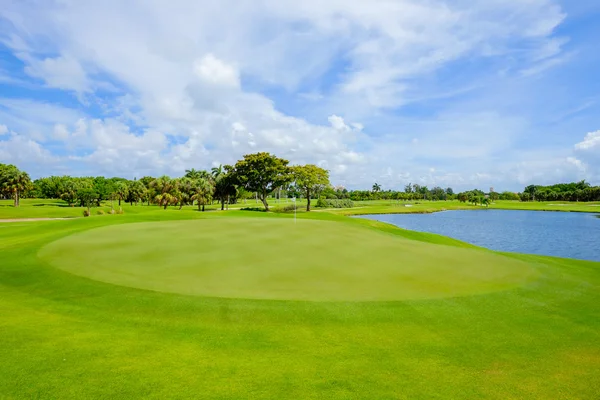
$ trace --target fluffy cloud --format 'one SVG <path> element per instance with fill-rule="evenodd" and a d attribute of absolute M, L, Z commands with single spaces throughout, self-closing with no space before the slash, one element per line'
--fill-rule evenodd
<path fill-rule="evenodd" d="M 10 2 L 1 12 L 10 27 L 0 31 L 0 41 L 23 61 L 25 74 L 44 81 L 46 86 L 86 94 L 93 107 L 64 107 L 28 100 L 0 99 L 0 121 L 36 143 L 63 143 L 58 153 L 91 172 L 126 175 L 181 173 L 186 167 L 206 168 L 218 163 L 230 163 L 247 152 L 270 151 L 296 162 L 314 162 L 331 169 L 334 179 L 355 186 L 368 184 L 382 176 L 397 188 L 402 180 L 473 184 L 493 179 L 484 164 L 510 148 L 529 127 L 523 118 L 475 107 L 467 111 L 439 110 L 420 119 L 404 118 L 395 114 L 399 107 L 428 98 L 440 98 L 464 90 L 451 84 L 431 85 L 433 75 L 462 59 L 477 59 L 495 65 L 489 74 L 495 78 L 499 67 L 516 75 L 535 73 L 560 62 L 566 41 L 552 33 L 566 16 L 554 0 L 508 1 L 458 1 L 376 0 L 368 2 L 334 0 L 322 1 L 263 0 L 255 2 L 176 2 L 179 6 L 153 1 L 116 1 L 90 2 L 65 0 L 30 3 Z M 97 95 L 110 82 L 114 96 Z"/>
<path fill-rule="evenodd" d="M 219 85 L 238 87 L 240 86 L 240 80 L 238 71 L 230 65 L 220 60 L 211 54 L 208 54 L 201 59 L 196 61 L 194 65 L 194 72 L 203 80 Z"/>
<path fill-rule="evenodd" d="M 47 173 L 47 166 L 56 166 L 59 160 L 39 143 L 22 135 L 13 132 L 4 140 L 0 140 L 0 162 L 10 164 L 14 164 L 24 169 L 34 176 Z"/>
<path fill-rule="evenodd" d="M 587 134 L 582 142 L 576 144 L 575 147 L 578 150 L 586 151 L 591 150 L 598 148 L 600 149 L 600 129 L 599 131 L 591 132 Z"/>
<path fill-rule="evenodd" d="M 49 87 L 71 90 L 78 92 L 88 92 L 91 88 L 85 70 L 76 59 L 68 56 L 61 56 L 54 58 L 50 58 L 38 59 L 28 55 L 21 55 L 26 63 L 25 72 L 33 77 L 43 79 Z"/>

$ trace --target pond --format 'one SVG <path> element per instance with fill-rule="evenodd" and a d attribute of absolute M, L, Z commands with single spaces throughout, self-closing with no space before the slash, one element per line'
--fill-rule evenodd
<path fill-rule="evenodd" d="M 586 213 L 497 210 L 481 210 L 449 211 L 427 214 L 400 214 L 368 215 L 360 217 L 389 223 L 410 230 L 434 233 L 454 238 L 486 248 L 502 251 L 535 254 L 596 261 L 600 261 L 600 220 L 596 214 Z"/>

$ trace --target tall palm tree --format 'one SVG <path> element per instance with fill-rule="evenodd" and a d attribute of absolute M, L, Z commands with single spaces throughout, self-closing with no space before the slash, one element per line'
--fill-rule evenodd
<path fill-rule="evenodd" d="M 178 208 L 181 210 L 183 206 L 191 201 L 191 197 L 193 196 L 195 183 L 198 179 L 192 179 L 188 177 L 184 177 L 176 180 L 177 191 L 177 195 L 180 207 Z"/>
<path fill-rule="evenodd" d="M 115 184 L 114 192 L 118 199 L 118 205 L 121 206 L 121 201 L 125 199 L 128 195 L 129 191 L 129 188 L 126 182 L 119 182 Z"/>
<path fill-rule="evenodd" d="M 214 189 L 214 187 L 209 179 L 198 179 L 195 184 L 194 188 L 194 192 L 190 199 L 197 201 L 199 211 L 205 211 L 205 205 L 210 203 L 212 200 L 212 196 Z"/>
<path fill-rule="evenodd" d="M 170 204 L 177 203 L 176 188 L 176 182 L 167 176 L 163 176 L 151 182 L 151 186 L 156 192 L 155 199 L 159 206 L 163 206 L 165 210 Z"/>
<path fill-rule="evenodd" d="M 211 173 L 215 181 L 224 173 L 224 170 L 223 165 L 219 165 L 218 167 L 214 167 L 211 169 Z"/>
<path fill-rule="evenodd" d="M 33 188 L 33 185 L 29 176 L 27 173 L 19 170 L 15 167 L 16 168 L 8 168 L 4 170 L 2 176 L 0 177 L 0 181 L 3 189 L 10 193 L 14 199 L 14 207 L 20 207 L 20 198 L 23 193 Z"/>

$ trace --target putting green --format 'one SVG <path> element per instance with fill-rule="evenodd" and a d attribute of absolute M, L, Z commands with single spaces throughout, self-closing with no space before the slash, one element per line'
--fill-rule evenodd
<path fill-rule="evenodd" d="M 66 237 L 47 245 L 39 251 L 39 257 L 50 265 L 77 275 L 108 283 L 144 289 L 192 295 L 237 298 L 326 301 L 384 301 L 450 297 L 499 291 L 519 286 L 535 277 L 536 271 L 527 264 L 489 251 L 428 244 L 405 239 L 350 223 L 300 219 L 295 225 L 291 219 L 259 218 L 219 218 L 196 220 L 137 223 L 99 228 Z"/>

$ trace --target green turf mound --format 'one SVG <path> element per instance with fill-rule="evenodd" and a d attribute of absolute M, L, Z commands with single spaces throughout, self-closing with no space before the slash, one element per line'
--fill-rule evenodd
<path fill-rule="evenodd" d="M 234 298 L 327 301 L 385 301 L 451 297 L 505 290 L 522 284 L 533 278 L 536 273 L 528 264 L 488 251 L 432 245 L 404 239 L 370 229 L 345 223 L 299 219 L 295 225 L 291 219 L 257 218 L 220 218 L 201 220 L 138 223 L 99 228 L 63 238 L 42 248 L 38 256 L 51 265 L 77 275 L 108 283 L 144 289 L 182 294 Z"/>

